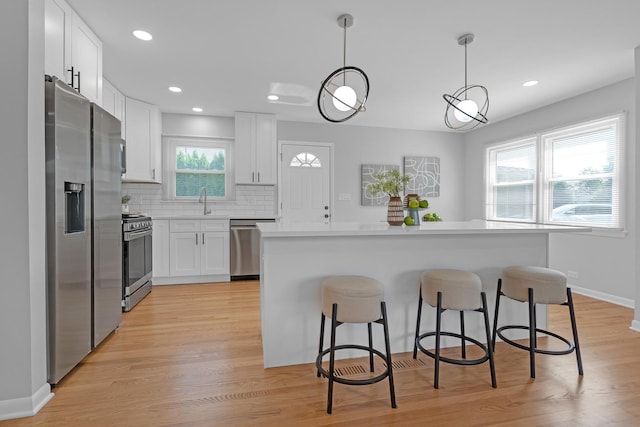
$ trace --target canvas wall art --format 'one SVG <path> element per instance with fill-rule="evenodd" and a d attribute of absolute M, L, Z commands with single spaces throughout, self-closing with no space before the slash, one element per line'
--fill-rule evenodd
<path fill-rule="evenodd" d="M 427 157 L 409 156 L 404 158 L 404 174 L 412 177 L 405 188 L 405 194 L 418 194 L 421 198 L 436 197 L 440 196 L 440 161 L 439 157 Z"/>
<path fill-rule="evenodd" d="M 368 191 L 367 186 L 374 181 L 373 175 L 395 169 L 400 169 L 399 165 L 369 164 L 361 164 L 361 206 L 386 206 L 390 197 L 384 193 L 380 193 L 374 196 Z"/>

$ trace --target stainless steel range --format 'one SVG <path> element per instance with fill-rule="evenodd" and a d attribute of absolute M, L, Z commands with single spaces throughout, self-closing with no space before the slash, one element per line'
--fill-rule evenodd
<path fill-rule="evenodd" d="M 152 219 L 148 216 L 132 214 L 123 214 L 123 301 L 122 303 L 123 311 L 128 312 L 146 296 L 151 292 L 152 286 Z"/>

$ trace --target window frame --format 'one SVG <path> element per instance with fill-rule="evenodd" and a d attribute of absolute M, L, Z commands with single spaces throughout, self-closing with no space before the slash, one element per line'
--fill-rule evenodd
<path fill-rule="evenodd" d="M 521 138 L 516 140 L 487 147 L 486 153 L 487 179 L 488 186 L 485 193 L 486 199 L 486 218 L 491 220 L 517 222 L 532 223 L 536 221 L 537 213 L 537 207 L 539 198 L 538 183 L 539 172 L 538 167 L 539 162 L 538 158 L 539 154 L 538 139 L 534 136 Z M 536 154 L 535 172 L 535 176 L 533 180 L 517 181 L 501 184 L 496 182 L 497 173 L 496 162 L 497 154 L 501 152 L 514 150 L 532 145 Z M 503 218 L 497 216 L 497 208 L 496 197 L 497 188 L 524 184 L 530 182 L 533 184 L 533 219 Z"/>
<path fill-rule="evenodd" d="M 205 148 L 224 149 L 224 156 L 225 196 L 223 197 L 212 195 L 207 196 L 209 200 L 217 200 L 221 201 L 230 200 L 235 200 L 235 184 L 233 139 L 229 138 L 225 138 L 168 136 L 163 138 L 163 156 L 164 164 L 163 171 L 164 179 L 163 192 L 164 200 L 180 202 L 187 202 L 191 203 L 199 200 L 199 196 L 176 196 L 176 175 L 178 171 L 176 168 L 176 151 L 177 147 L 182 146 Z M 206 171 L 198 170 L 189 172 L 207 174 L 220 174 L 220 171 Z"/>
<path fill-rule="evenodd" d="M 530 136 L 499 143 L 487 145 L 485 149 L 486 156 L 485 161 L 486 177 L 485 192 L 485 216 L 486 220 L 535 223 L 553 225 L 579 225 L 604 230 L 624 230 L 626 225 L 625 209 L 626 203 L 624 190 L 626 186 L 625 159 L 624 153 L 626 145 L 626 112 L 620 113 L 540 132 Z M 552 219 L 553 199 L 553 192 L 550 186 L 559 181 L 571 181 L 568 177 L 556 178 L 551 176 L 552 171 L 553 141 L 559 139 L 601 130 L 609 127 L 615 127 L 614 166 L 612 171 L 590 176 L 594 179 L 610 177 L 612 181 L 612 200 L 613 226 L 608 226 L 596 223 L 580 221 L 560 221 Z M 522 220 L 515 218 L 501 218 L 497 216 L 497 206 L 495 202 L 496 158 L 498 153 L 529 145 L 530 141 L 535 141 L 536 157 L 536 176 L 534 186 L 534 220 Z M 586 175 L 579 175 L 576 179 L 586 179 Z"/>

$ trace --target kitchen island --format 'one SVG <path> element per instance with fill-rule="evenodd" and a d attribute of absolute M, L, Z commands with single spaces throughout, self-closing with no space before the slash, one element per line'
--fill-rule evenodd
<path fill-rule="evenodd" d="M 590 228 L 484 221 L 432 222 L 416 226 L 390 226 L 385 223 L 312 223 L 259 223 L 261 234 L 261 312 L 264 364 L 265 368 L 313 362 L 317 356 L 321 308 L 320 287 L 322 279 L 331 275 L 366 275 L 381 281 L 384 286 L 392 353 L 407 352 L 413 349 L 420 277 L 422 271 L 431 268 L 453 268 L 472 271 L 479 275 L 486 293 L 492 318 L 498 278 L 503 267 L 511 265 L 548 266 L 548 234 L 558 232 L 589 232 Z M 501 305 L 500 324 L 527 324 L 527 309 L 525 304 L 510 302 Z M 366 345 L 366 325 L 345 324 L 338 329 L 338 340 Z M 485 341 L 481 314 L 471 313 L 465 316 L 465 328 L 468 335 Z M 458 313 L 445 312 L 443 316 L 443 330 L 459 330 Z M 435 330 L 435 310 L 427 307 L 422 316 L 422 330 Z M 537 306 L 539 328 L 546 328 L 546 306 Z M 382 331 L 374 327 L 374 345 L 382 345 Z M 353 354 L 344 351 L 341 357 L 362 356 L 362 352 Z M 450 340 L 443 345 L 458 345 L 457 341 Z"/>

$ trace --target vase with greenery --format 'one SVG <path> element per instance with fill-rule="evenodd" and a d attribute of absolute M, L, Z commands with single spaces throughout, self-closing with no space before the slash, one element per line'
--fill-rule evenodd
<path fill-rule="evenodd" d="M 121 197 L 122 213 L 129 213 L 129 208 L 128 204 L 131 199 L 131 196 L 127 194 L 126 194 Z"/>
<path fill-rule="evenodd" d="M 374 181 L 367 186 L 368 191 L 374 196 L 380 193 L 386 193 L 389 197 L 387 216 L 387 220 L 390 225 L 402 225 L 404 222 L 404 208 L 400 193 L 404 191 L 405 185 L 409 182 L 410 177 L 400 173 L 399 169 L 392 169 L 387 171 L 379 173 L 373 175 Z"/>

